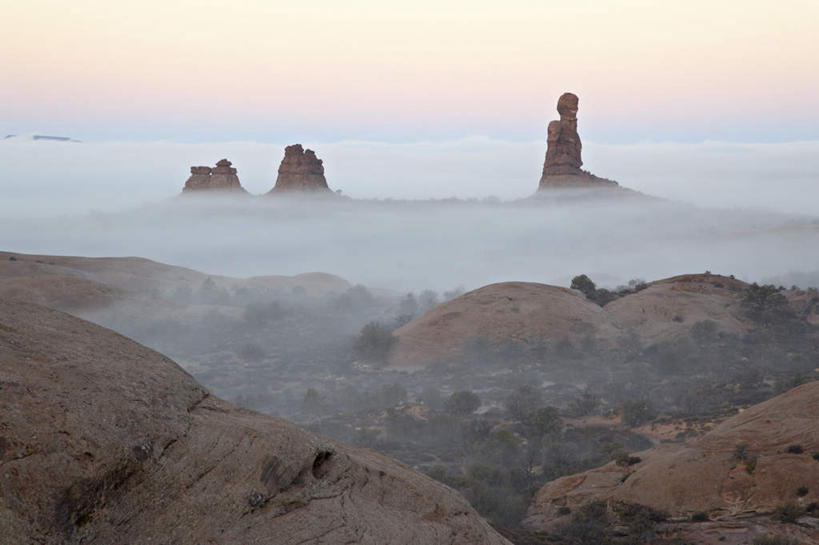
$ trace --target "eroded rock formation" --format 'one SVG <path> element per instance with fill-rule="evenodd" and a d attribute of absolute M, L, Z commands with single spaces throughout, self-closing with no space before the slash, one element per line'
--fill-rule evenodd
<path fill-rule="evenodd" d="M 575 94 L 567 92 L 561 95 L 558 101 L 557 108 L 561 120 L 554 120 L 549 123 L 547 131 L 547 150 L 539 189 L 554 187 L 592 186 L 600 185 L 617 186 L 616 182 L 595 176 L 579 167 L 583 166 L 582 156 L 582 144 L 577 129 L 577 114 L 579 106 L 579 98 Z"/>
<path fill-rule="evenodd" d="M 558 100 L 557 109 L 561 119 L 552 121 L 548 124 L 547 150 L 543 173 L 544 175 L 557 174 L 582 174 L 580 168 L 583 163 L 581 158 L 582 144 L 577 129 L 577 115 L 579 100 L 577 96 L 571 93 L 564 93 Z"/>
<path fill-rule="evenodd" d="M 184 185 L 183 193 L 190 192 L 212 190 L 238 192 L 244 193 L 245 191 L 241 184 L 237 175 L 237 169 L 231 166 L 232 164 L 228 159 L 220 159 L 214 168 L 203 166 L 191 166 L 191 175 Z"/>
<path fill-rule="evenodd" d="M 324 174 L 324 169 L 322 160 L 318 158 L 313 150 L 303 148 L 301 144 L 296 144 L 285 147 L 285 155 L 279 167 L 277 181 L 270 193 L 287 192 L 330 192 Z"/>

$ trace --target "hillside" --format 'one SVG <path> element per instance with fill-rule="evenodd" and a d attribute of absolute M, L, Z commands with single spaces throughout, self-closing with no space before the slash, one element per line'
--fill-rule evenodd
<path fill-rule="evenodd" d="M 546 484 L 535 497 L 526 522 L 529 527 L 540 530 L 553 530 L 571 519 L 570 514 L 587 505 L 601 501 L 610 506 L 637 504 L 664 513 L 673 520 L 688 520 L 698 512 L 714 535 L 726 535 L 725 528 L 738 525 L 746 530 L 732 533 L 741 534 L 745 544 L 755 533 L 774 531 L 819 540 L 819 513 L 809 511 L 801 527 L 783 527 L 769 517 L 788 503 L 803 511 L 819 498 L 819 382 L 810 382 L 748 409 L 725 421 L 700 438 L 684 444 L 665 444 L 633 455 L 640 459 L 631 465 L 621 465 L 611 462 L 597 469 L 560 478 Z M 690 522 L 665 529 L 690 539 L 703 529 L 696 523 Z M 712 530 L 722 524 L 723 533 Z"/>
<path fill-rule="evenodd" d="M 346 446 L 305 432 L 281 420 L 245 410 L 214 397 L 172 361 L 113 332 L 63 313 L 36 306 L 5 301 L 0 306 L 0 495 L 0 543 L 263 543 L 267 544 L 326 543 L 506 543 L 452 490 L 370 450 Z"/>
<path fill-rule="evenodd" d="M 601 306 L 576 290 L 536 283 L 506 282 L 483 287 L 441 304 L 395 331 L 397 341 L 389 356 L 389 365 L 398 368 L 420 367 L 438 363 L 458 363 L 476 341 L 515 343 L 525 347 L 543 343 L 595 344 L 599 349 L 614 349 L 635 341 L 648 346 L 690 337 L 697 324 L 708 322 L 718 336 L 739 336 L 757 326 L 742 308 L 742 299 L 749 285 L 734 278 L 706 273 L 682 275 L 647 283 Z M 789 291 L 785 295 L 806 323 L 817 324 L 817 298 L 807 292 Z"/>

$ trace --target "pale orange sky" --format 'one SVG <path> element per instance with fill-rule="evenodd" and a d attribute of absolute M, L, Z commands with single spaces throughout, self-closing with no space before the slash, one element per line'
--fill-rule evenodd
<path fill-rule="evenodd" d="M 0 0 L 3 34 L 0 52 L 0 132 L 69 131 L 79 137 L 270 138 L 300 130 L 314 137 L 411 139 L 472 134 L 517 138 L 537 137 L 553 114 L 558 94 L 568 89 L 581 95 L 581 121 L 588 135 L 606 141 L 622 139 L 819 139 L 819 2 L 792 0 L 774 2 L 697 0 L 682 2 L 614 1 L 582 2 L 532 1 L 415 1 L 401 8 L 384 1 L 315 2 L 151 0 L 128 2 L 88 0 Z"/>

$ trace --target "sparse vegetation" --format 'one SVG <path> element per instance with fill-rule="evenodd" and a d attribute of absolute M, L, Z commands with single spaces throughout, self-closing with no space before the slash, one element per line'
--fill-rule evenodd
<path fill-rule="evenodd" d="M 355 356 L 369 363 L 381 365 L 385 364 L 390 351 L 396 340 L 391 330 L 376 322 L 372 322 L 364 326 L 355 342 L 353 349 Z"/>
<path fill-rule="evenodd" d="M 630 427 L 636 427 L 652 421 L 657 416 L 652 407 L 650 401 L 644 400 L 636 401 L 626 400 L 621 407 L 621 418 L 624 424 Z"/>
<path fill-rule="evenodd" d="M 465 416 L 474 413 L 480 406 L 481 402 L 479 397 L 471 391 L 459 391 L 454 393 L 444 402 L 444 409 L 447 413 L 458 416 Z"/>
<path fill-rule="evenodd" d="M 794 523 L 800 517 L 805 514 L 805 509 L 797 503 L 790 503 L 777 507 L 773 518 L 781 522 L 788 523 Z"/>

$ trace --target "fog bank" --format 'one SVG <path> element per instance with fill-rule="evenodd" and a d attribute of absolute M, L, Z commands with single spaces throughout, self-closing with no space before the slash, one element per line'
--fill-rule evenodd
<path fill-rule="evenodd" d="M 96 213 L 75 217 L 0 220 L 0 248 L 18 252 L 96 256 L 140 256 L 216 274 L 244 276 L 322 271 L 337 274 L 357 284 L 400 290 L 475 288 L 491 282 L 521 280 L 567 285 L 574 274 L 589 273 L 599 284 L 613 286 L 633 278 L 654 279 L 681 273 L 711 271 L 757 280 L 794 271 L 819 271 L 819 219 L 800 219 L 785 215 L 740 211 L 716 211 L 647 198 L 561 198 L 555 195 L 546 199 L 508 203 L 489 201 L 375 201 L 334 198 L 316 200 L 266 197 L 224 198 L 177 197 L 121 213 Z"/>
<path fill-rule="evenodd" d="M 252 193 L 264 193 L 273 187 L 285 144 L 246 142 L 215 143 L 133 142 L 85 142 L 81 143 L 37 142 L 19 138 L 0 141 L 0 160 L 4 166 L 0 178 L 0 216 L 8 218 L 127 209 L 179 193 L 193 165 L 212 165 L 224 156 L 232 160 L 244 187 Z M 698 144 L 652 143 L 629 145 L 606 145 L 584 142 L 585 169 L 646 193 L 702 206 L 755 208 L 790 213 L 819 215 L 819 142 L 760 144 L 708 142 Z M 478 137 L 453 141 L 404 143 L 342 142 L 328 143 L 302 142 L 323 158 L 330 186 L 356 198 L 394 198 L 415 199 L 455 197 L 517 199 L 531 194 L 537 187 L 545 151 L 545 142 L 507 142 Z"/>

